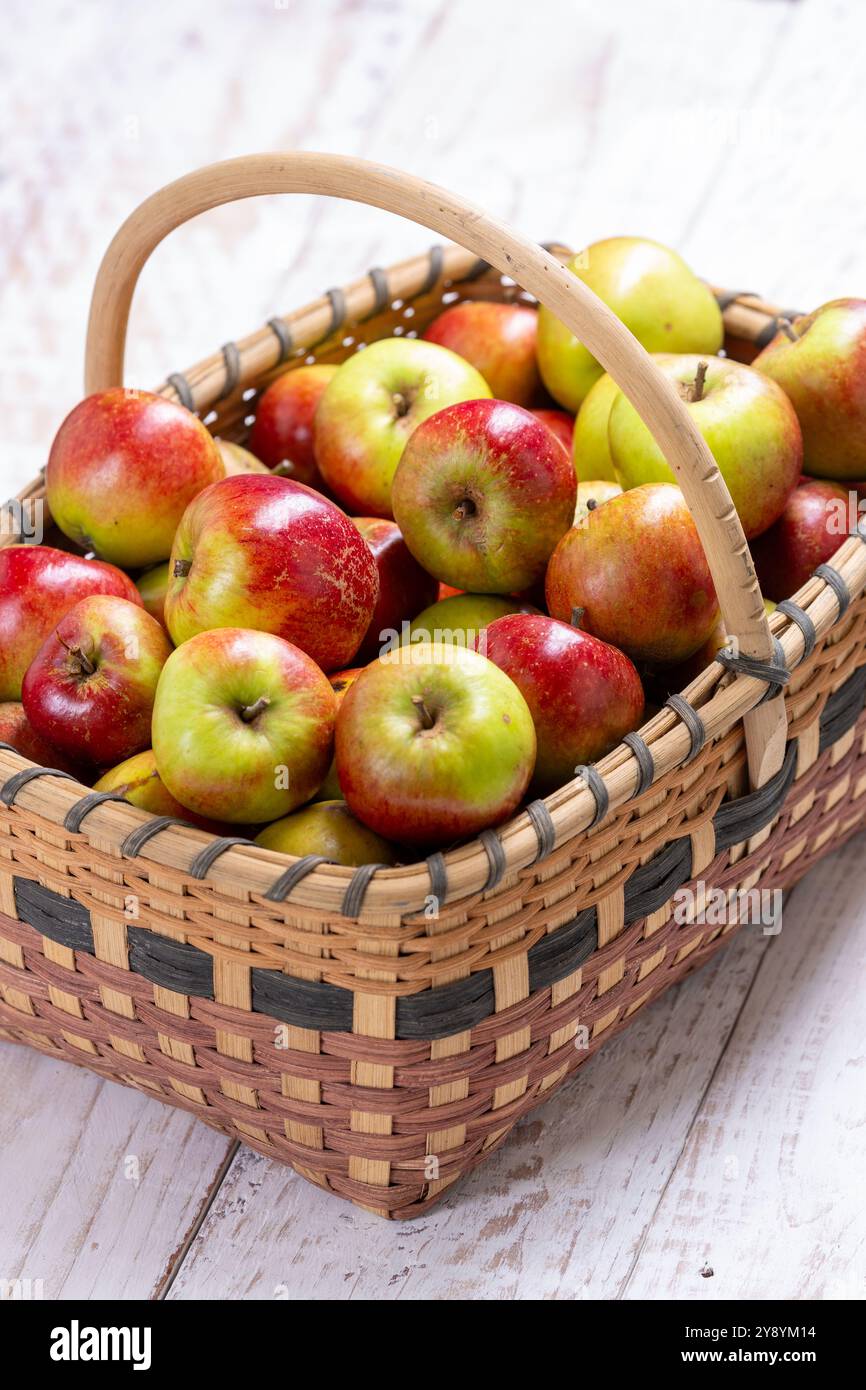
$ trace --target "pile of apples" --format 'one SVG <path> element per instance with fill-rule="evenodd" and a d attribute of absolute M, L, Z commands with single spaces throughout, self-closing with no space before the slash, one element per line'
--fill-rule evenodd
<path fill-rule="evenodd" d="M 70 548 L 19 544 L 0 551 L 0 737 L 38 763 L 64 769 L 147 810 L 223 832 L 240 827 L 267 848 L 350 864 L 402 862 L 476 834 L 570 779 L 640 724 L 646 705 L 687 683 L 725 642 L 715 590 L 693 520 L 664 458 L 630 403 L 579 341 L 544 308 L 479 301 L 448 306 L 420 337 L 405 334 L 371 343 L 339 366 L 310 363 L 286 371 L 262 393 L 246 448 L 214 439 L 192 412 L 145 391 L 116 389 L 89 396 L 65 418 L 45 469 L 49 512 Z M 866 477 L 866 301 L 841 299 L 787 325 L 749 367 L 722 356 L 723 324 L 715 297 L 674 252 L 646 239 L 612 238 L 581 252 L 571 267 L 624 321 L 678 388 L 727 481 L 769 599 L 788 597 L 839 546 L 848 494 L 839 482 Z"/>

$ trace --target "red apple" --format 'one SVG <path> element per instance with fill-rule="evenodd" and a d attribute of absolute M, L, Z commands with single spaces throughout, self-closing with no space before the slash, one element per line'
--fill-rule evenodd
<path fill-rule="evenodd" d="M 403 338 L 392 338 L 376 341 L 344 362 L 326 389 L 316 412 L 314 434 L 315 457 L 326 484 L 338 499 L 354 514 L 392 517 L 391 484 L 407 441 L 417 426 L 446 405 L 491 395 L 487 382 L 469 363 L 437 344 Z"/>
<path fill-rule="evenodd" d="M 487 383 L 493 397 L 527 407 L 538 393 L 540 382 L 536 357 L 537 311 L 529 307 L 484 301 L 467 301 L 447 308 L 432 322 L 423 334 L 425 340 L 436 343 L 456 353 L 474 366 Z"/>
<path fill-rule="evenodd" d="M 19 702 L 0 702 L 0 744 L 8 744 L 24 757 L 41 766 L 53 768 L 80 776 L 80 770 L 58 750 L 37 735 L 28 721 L 23 705 Z"/>
<path fill-rule="evenodd" d="M 866 299 L 844 298 L 827 303 L 810 314 L 796 318 L 792 325 L 783 328 L 753 361 L 753 368 L 773 379 L 790 398 L 802 428 L 805 473 L 831 479 L 862 480 L 866 475 Z"/>
<path fill-rule="evenodd" d="M 170 793 L 198 814 L 226 822 L 259 824 L 286 815 L 314 795 L 327 771 L 332 752 L 336 699 L 327 678 L 303 651 L 271 633 L 224 627 L 196 635 L 170 655 L 159 683 L 153 715 L 153 748 L 159 773 Z"/>
<path fill-rule="evenodd" d="M 438 598 L 439 582 L 424 570 L 412 556 L 396 523 L 380 518 L 352 518 L 373 555 L 379 575 L 379 597 L 366 635 L 354 659 L 361 665 L 365 665 L 379 653 L 384 638 L 379 634 L 400 630 L 403 620 L 410 620 Z"/>
<path fill-rule="evenodd" d="M 583 609 L 582 626 L 586 631 L 621 649 L 635 660 L 682 662 L 708 638 L 719 617 L 716 593 L 697 530 L 679 487 L 669 484 L 646 484 L 613 497 L 591 511 L 563 537 L 551 559 L 546 578 L 547 607 L 552 616 L 569 622 L 575 609 Z"/>
<path fill-rule="evenodd" d="M 829 561 L 847 536 L 848 493 L 840 486 L 831 482 L 811 481 L 798 486 L 791 495 L 782 514 L 772 527 L 750 545 L 760 585 L 765 596 L 777 601 L 793 596 L 811 576 L 818 565 Z"/>
<path fill-rule="evenodd" d="M 476 400 L 450 406 L 423 422 L 411 437 L 395 475 L 392 496 L 395 518 L 412 553 L 425 568 L 443 582 L 473 592 L 511 593 L 527 588 L 542 577 L 551 552 L 573 520 L 577 484 L 572 462 L 548 428 L 519 406 L 495 400 Z"/>
<path fill-rule="evenodd" d="M 526 702 L 513 682 L 481 654 L 463 647 L 423 644 L 399 648 L 369 665 L 345 695 L 337 720 L 336 755 L 340 785 L 351 810 L 364 823 L 388 840 L 424 847 L 443 846 L 504 820 L 520 803 L 532 773 L 535 757 L 535 732 Z"/>
<path fill-rule="evenodd" d="M 574 418 L 569 412 L 553 409 L 543 408 L 539 409 L 533 409 L 529 412 L 548 427 L 564 446 L 570 458 L 572 457 L 574 428 L 575 422 Z"/>
<path fill-rule="evenodd" d="M 273 633 L 305 650 L 325 671 L 341 667 L 353 657 L 369 626 L 378 596 L 378 578 L 375 560 L 357 529 L 339 508 L 310 488 L 286 478 L 248 474 L 224 479 L 205 490 L 188 508 L 177 531 L 171 557 L 171 577 L 165 604 L 167 627 L 178 646 L 204 629 L 242 627 Z"/>
<path fill-rule="evenodd" d="M 131 579 L 114 566 L 47 546 L 16 546 L 0 549 L 0 700 L 19 700 L 24 673 L 54 624 L 81 599 L 92 594 L 110 594 L 140 604 L 141 599 Z"/>
<path fill-rule="evenodd" d="M 532 788 L 542 796 L 573 778 L 576 765 L 594 763 L 620 741 L 624 734 L 638 727 L 644 708 L 644 692 L 635 666 L 621 651 L 566 623 L 545 616 L 516 614 L 498 619 L 486 631 L 486 656 L 512 679 L 524 697 L 532 715 L 537 737 L 537 756 Z"/>
<path fill-rule="evenodd" d="M 165 627 L 165 599 L 169 584 L 170 572 L 170 562 L 166 561 L 140 574 L 136 582 L 136 587 L 145 610 Z"/>
<path fill-rule="evenodd" d="M 125 760 L 105 773 L 94 785 L 95 791 L 115 791 L 132 805 L 158 816 L 170 816 L 190 823 L 215 834 L 224 834 L 229 825 L 199 816 L 173 797 L 161 780 L 152 749 L 148 749 Z"/>
<path fill-rule="evenodd" d="M 186 506 L 204 487 L 224 476 L 224 468 L 214 440 L 195 415 L 181 406 L 146 391 L 116 388 L 91 395 L 79 404 L 63 422 L 52 445 L 46 471 L 46 490 L 49 509 L 60 530 L 83 547 L 125 568 L 143 568 L 167 559 L 175 531 Z"/>
<path fill-rule="evenodd" d="M 248 440 L 249 450 L 270 468 L 287 465 L 285 475 L 313 487 L 322 486 L 322 478 L 316 463 L 314 451 L 313 422 L 319 402 L 326 388 L 339 369 L 334 364 L 306 364 L 285 372 L 264 391 L 256 406 L 256 415 Z"/>
<path fill-rule="evenodd" d="M 36 732 L 74 759 L 98 766 L 110 765 L 149 747 L 151 717 L 158 678 L 172 648 L 161 625 L 140 607 L 124 599 L 99 595 L 83 599 L 63 617 L 42 645 L 23 681 L 22 700 L 29 720 Z"/>

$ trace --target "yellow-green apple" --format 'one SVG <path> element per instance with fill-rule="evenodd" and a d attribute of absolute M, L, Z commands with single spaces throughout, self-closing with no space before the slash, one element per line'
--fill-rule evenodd
<path fill-rule="evenodd" d="M 616 477 L 608 441 L 608 427 L 611 407 L 619 392 L 617 384 L 609 374 L 604 373 L 588 391 L 579 409 L 574 426 L 572 452 L 578 479 L 588 478 L 615 481 Z"/>
<path fill-rule="evenodd" d="M 169 584 L 170 572 L 170 562 L 166 561 L 143 572 L 136 581 L 136 586 L 145 610 L 165 627 L 165 600 Z"/>
<path fill-rule="evenodd" d="M 394 514 L 410 550 L 427 571 L 455 587 L 474 592 L 510 593 L 527 588 L 541 578 L 552 550 L 573 520 L 577 480 L 570 459 L 548 428 L 523 408 L 497 400 L 475 400 L 448 406 L 421 424 L 410 438 L 395 474 L 392 493 Z"/>
<path fill-rule="evenodd" d="M 706 640 L 720 617 L 716 593 L 696 527 L 679 487 L 668 484 L 649 484 L 633 488 L 595 508 L 562 538 L 550 561 L 546 581 L 547 604 L 551 616 L 567 621 L 581 608 L 583 629 L 626 652 L 634 660 L 674 662 L 684 660 Z"/>
<path fill-rule="evenodd" d="M 159 683 L 153 715 L 153 749 L 161 778 L 173 796 L 200 815 L 231 823 L 264 823 L 285 815 L 313 797 L 325 776 L 331 757 L 337 699 L 325 675 L 303 651 L 273 634 L 241 628 L 223 628 L 197 634 L 171 654 Z"/>
<path fill-rule="evenodd" d="M 779 517 L 800 475 L 803 456 L 801 431 L 793 407 L 779 386 L 750 367 L 728 359 L 660 355 L 655 360 L 663 373 L 679 390 L 695 423 L 706 441 L 727 484 L 747 538 L 756 537 Z M 610 449 L 618 479 L 625 489 L 644 483 L 674 482 L 674 474 L 651 433 L 622 392 L 611 407 L 609 426 Z"/>
<path fill-rule="evenodd" d="M 147 749 L 123 761 L 105 773 L 94 785 L 95 791 L 112 791 L 122 796 L 132 805 L 158 816 L 169 816 L 185 821 L 216 834 L 223 833 L 226 827 L 223 823 L 199 816 L 181 803 L 168 791 L 159 774 L 152 749 Z"/>
<path fill-rule="evenodd" d="M 407 440 L 420 423 L 454 402 L 490 397 L 490 390 L 481 373 L 454 353 L 434 343 L 402 338 L 377 340 L 344 362 L 325 390 L 315 415 L 314 444 L 316 461 L 327 486 L 353 514 L 392 517 L 391 485 Z"/>
<path fill-rule="evenodd" d="M 620 495 L 623 490 L 617 483 L 606 480 L 589 479 L 578 484 L 574 518 L 575 524 L 597 507 L 614 497 Z"/>
<path fill-rule="evenodd" d="M 537 607 L 514 596 L 460 593 L 438 601 L 420 613 L 400 633 L 401 644 L 428 642 L 459 646 L 484 651 L 484 633 L 491 623 L 504 616 L 517 613 L 538 613 Z"/>
<path fill-rule="evenodd" d="M 840 486 L 830 482 L 811 481 L 800 485 L 792 493 L 780 517 L 750 548 L 761 588 L 766 596 L 776 601 L 793 596 L 813 573 L 817 566 L 830 560 L 847 536 L 848 493 Z"/>
<path fill-rule="evenodd" d="M 160 624 L 137 604 L 114 596 L 97 595 L 81 599 L 57 624 L 37 653 L 23 680 L 22 701 L 33 730 L 74 760 L 102 767 L 118 762 L 150 746 L 150 723 L 158 679 L 172 648 Z"/>
<path fill-rule="evenodd" d="M 247 449 L 233 442 L 217 439 L 215 441 L 223 465 L 224 475 L 229 476 L 248 473 L 267 473 L 270 469 Z"/>
<path fill-rule="evenodd" d="M 299 366 L 282 374 L 266 389 L 256 404 L 256 415 L 248 440 L 250 450 L 270 468 L 280 468 L 284 475 L 313 487 L 321 487 L 322 479 L 315 459 L 313 426 L 317 407 L 326 388 L 337 373 L 337 365 L 312 363 Z"/>
<path fill-rule="evenodd" d="M 360 665 L 365 665 L 377 655 L 389 632 L 400 629 L 404 620 L 410 620 L 438 598 L 439 581 L 428 574 L 411 554 L 396 523 L 382 518 L 356 518 L 352 519 L 371 551 L 377 567 L 379 582 L 378 598 L 368 630 L 354 658 Z"/>
<path fill-rule="evenodd" d="M 226 478 L 208 488 L 190 504 L 178 528 L 171 556 L 171 576 L 165 603 L 166 622 L 174 642 L 179 645 L 205 629 L 242 627 L 271 632 L 302 648 L 325 670 L 343 667 L 352 657 L 368 629 L 378 595 L 378 575 L 372 553 L 351 521 L 339 508 L 312 489 L 284 477 L 249 475 Z"/>
<path fill-rule="evenodd" d="M 834 300 L 784 326 L 754 360 L 753 367 L 779 383 L 794 405 L 802 430 L 805 454 L 804 471 L 823 478 L 861 481 L 866 477 L 866 299 L 845 298 Z"/>
<path fill-rule="evenodd" d="M 565 411 L 545 408 L 540 408 L 529 411 L 532 415 L 546 425 L 561 443 L 571 457 L 573 448 L 574 417 Z"/>
<path fill-rule="evenodd" d="M 392 651 L 369 665 L 345 695 L 337 720 L 336 759 L 342 794 L 356 816 L 383 837 L 417 847 L 443 846 L 501 822 L 517 808 L 531 779 L 537 741 L 529 709 L 514 682 L 482 655 L 466 648 L 441 644 L 415 644 Z"/>
<path fill-rule="evenodd" d="M 0 706 L 0 744 L 7 744 L 29 760 L 41 766 L 55 768 L 81 776 L 81 772 L 72 761 L 36 733 L 30 724 L 21 702 L 2 702 Z"/>
<path fill-rule="evenodd" d="M 111 565 L 47 546 L 16 545 L 0 549 L 0 701 L 20 700 L 22 681 L 27 668 L 41 645 L 59 619 L 82 598 L 97 593 L 110 594 L 140 604 L 141 600 L 133 581 L 120 570 Z"/>
<path fill-rule="evenodd" d="M 116 387 L 87 397 L 65 418 L 52 445 L 46 469 L 46 497 L 54 521 L 67 536 L 104 559 L 127 568 L 143 568 L 167 559 L 175 531 L 186 506 L 202 489 L 225 475 L 216 443 L 197 417 L 183 407 L 147 391 Z"/>
<path fill-rule="evenodd" d="M 345 693 L 362 672 L 365 667 L 358 667 L 332 673 L 328 678 L 336 698 L 336 709 L 337 715 Z M 328 771 L 315 796 L 315 801 L 341 799 L 342 795 L 336 768 L 336 762 L 333 757 Z"/>
<path fill-rule="evenodd" d="M 711 290 L 695 276 L 676 252 L 650 239 L 619 236 L 596 242 L 569 262 L 569 269 L 612 309 L 649 352 L 717 353 L 723 342 L 723 318 Z M 573 333 L 542 305 L 538 326 L 538 359 L 543 382 L 554 399 L 575 413 L 594 384 L 602 374 L 603 368 Z"/>
<path fill-rule="evenodd" d="M 487 628 L 486 655 L 514 681 L 527 703 L 534 722 L 537 739 L 537 755 L 532 790 L 542 796 L 575 777 L 575 766 L 595 762 L 619 742 L 624 734 L 638 727 L 644 708 L 644 692 L 635 666 L 623 652 L 569 624 L 546 616 L 515 614 L 498 619 Z"/>
<path fill-rule="evenodd" d="M 309 854 L 321 855 L 331 862 L 346 866 L 359 866 L 372 863 L 391 865 L 399 863 L 399 852 L 395 846 L 360 822 L 353 814 L 343 799 L 328 799 L 306 806 L 267 826 L 256 837 L 256 843 L 268 849 L 299 857 Z"/>
<path fill-rule="evenodd" d="M 466 301 L 446 308 L 428 327 L 422 338 L 454 351 L 477 369 L 488 385 L 493 397 L 528 407 L 537 394 L 540 384 L 536 355 L 537 310 L 525 306 L 485 301 Z"/>

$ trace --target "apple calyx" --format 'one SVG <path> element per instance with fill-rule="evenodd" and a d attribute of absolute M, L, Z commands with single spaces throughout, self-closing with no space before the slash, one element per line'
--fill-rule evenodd
<path fill-rule="evenodd" d="M 682 383 L 682 394 L 687 403 L 699 403 L 703 398 L 705 382 L 708 364 L 705 360 L 698 363 L 693 383 Z"/>
<path fill-rule="evenodd" d="M 411 409 L 412 405 L 412 398 L 407 392 L 393 392 L 392 399 L 397 419 L 405 417 Z"/>
<path fill-rule="evenodd" d="M 423 730 L 429 730 L 434 727 L 436 720 L 427 707 L 423 695 L 415 695 L 411 697 L 412 703 L 418 712 Z"/>
<path fill-rule="evenodd" d="M 188 576 L 192 567 L 192 560 L 178 559 L 174 562 L 173 573 L 173 577 L 178 578 L 184 578 Z"/>
<path fill-rule="evenodd" d="M 477 514 L 477 506 L 471 498 L 465 497 L 458 504 L 452 514 L 453 520 L 462 521 Z"/>
<path fill-rule="evenodd" d="M 268 708 L 271 702 L 269 697 L 263 695 L 250 705 L 243 707 L 239 710 L 239 715 L 242 721 L 246 723 L 252 723 Z"/>

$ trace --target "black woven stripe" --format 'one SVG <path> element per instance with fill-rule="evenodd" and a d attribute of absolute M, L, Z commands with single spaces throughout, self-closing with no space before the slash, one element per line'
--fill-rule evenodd
<path fill-rule="evenodd" d="M 492 972 L 484 970 L 458 981 L 397 1000 L 396 1019 L 396 1034 L 399 1039 L 430 1040 L 447 1037 L 474 1027 L 494 1012 L 495 1005 Z"/>
<path fill-rule="evenodd" d="M 136 857 L 144 846 L 153 838 L 167 828 L 177 826 L 191 829 L 189 823 L 175 817 L 167 816 L 161 816 L 149 819 L 130 833 L 121 843 L 120 850 L 122 856 L 132 858 Z"/>
<path fill-rule="evenodd" d="M 142 927 L 129 926 L 127 930 L 129 945 L 129 968 L 159 986 L 192 996 L 213 999 L 213 958 L 207 953 L 192 945 L 175 941 Z"/>
<path fill-rule="evenodd" d="M 530 991 L 548 987 L 572 973 L 592 955 L 598 944 L 597 917 L 596 909 L 592 907 L 584 910 L 570 923 L 545 936 L 531 948 L 528 954 Z"/>
<path fill-rule="evenodd" d="M 858 669 L 834 694 L 829 697 L 822 713 L 820 723 L 819 752 L 823 752 L 845 734 L 857 721 L 866 702 L 866 665 Z"/>
<path fill-rule="evenodd" d="M 720 807 L 713 820 L 717 852 L 727 849 L 734 844 L 743 842 L 763 829 L 779 814 L 795 773 L 797 757 L 797 744 L 795 739 L 788 746 L 782 766 L 772 779 L 759 789 Z"/>
<path fill-rule="evenodd" d="M 41 767 L 34 765 L 13 774 L 0 788 L 0 798 L 7 807 L 13 806 L 19 792 L 30 782 L 44 776 L 53 776 L 68 780 L 77 780 L 72 774 L 55 769 Z"/>
<path fill-rule="evenodd" d="M 91 792 L 84 796 L 71 807 L 64 819 L 64 828 L 73 833 L 78 833 L 85 817 L 98 806 L 107 801 L 122 802 L 129 804 L 124 796 L 116 792 L 107 791 L 105 792 Z"/>
<path fill-rule="evenodd" d="M 321 855 L 309 854 L 301 858 L 278 877 L 264 895 L 268 899 L 274 901 L 284 901 L 299 882 L 321 864 L 334 862 Z"/>
<path fill-rule="evenodd" d="M 63 946 L 91 954 L 95 951 L 89 911 L 73 899 L 65 898 L 35 882 L 18 877 L 13 877 L 13 891 L 17 918 L 33 927 L 44 936 Z"/>
<path fill-rule="evenodd" d="M 677 889 L 691 877 L 691 843 L 687 836 L 670 843 L 645 864 L 636 869 L 626 884 L 624 892 L 624 916 L 626 925 L 653 913 L 663 906 Z"/>
<path fill-rule="evenodd" d="M 191 877 L 199 880 L 204 879 L 217 858 L 234 846 L 249 845 L 253 842 L 246 837 L 236 836 L 229 837 L 215 837 L 200 851 L 196 854 L 189 866 L 188 871 Z"/>
<path fill-rule="evenodd" d="M 294 979 L 269 970 L 255 968 L 251 971 L 252 987 L 252 1005 L 254 1011 L 267 1014 L 293 1026 L 339 1032 L 352 1031 L 354 999 L 351 991 L 322 982 Z"/>

